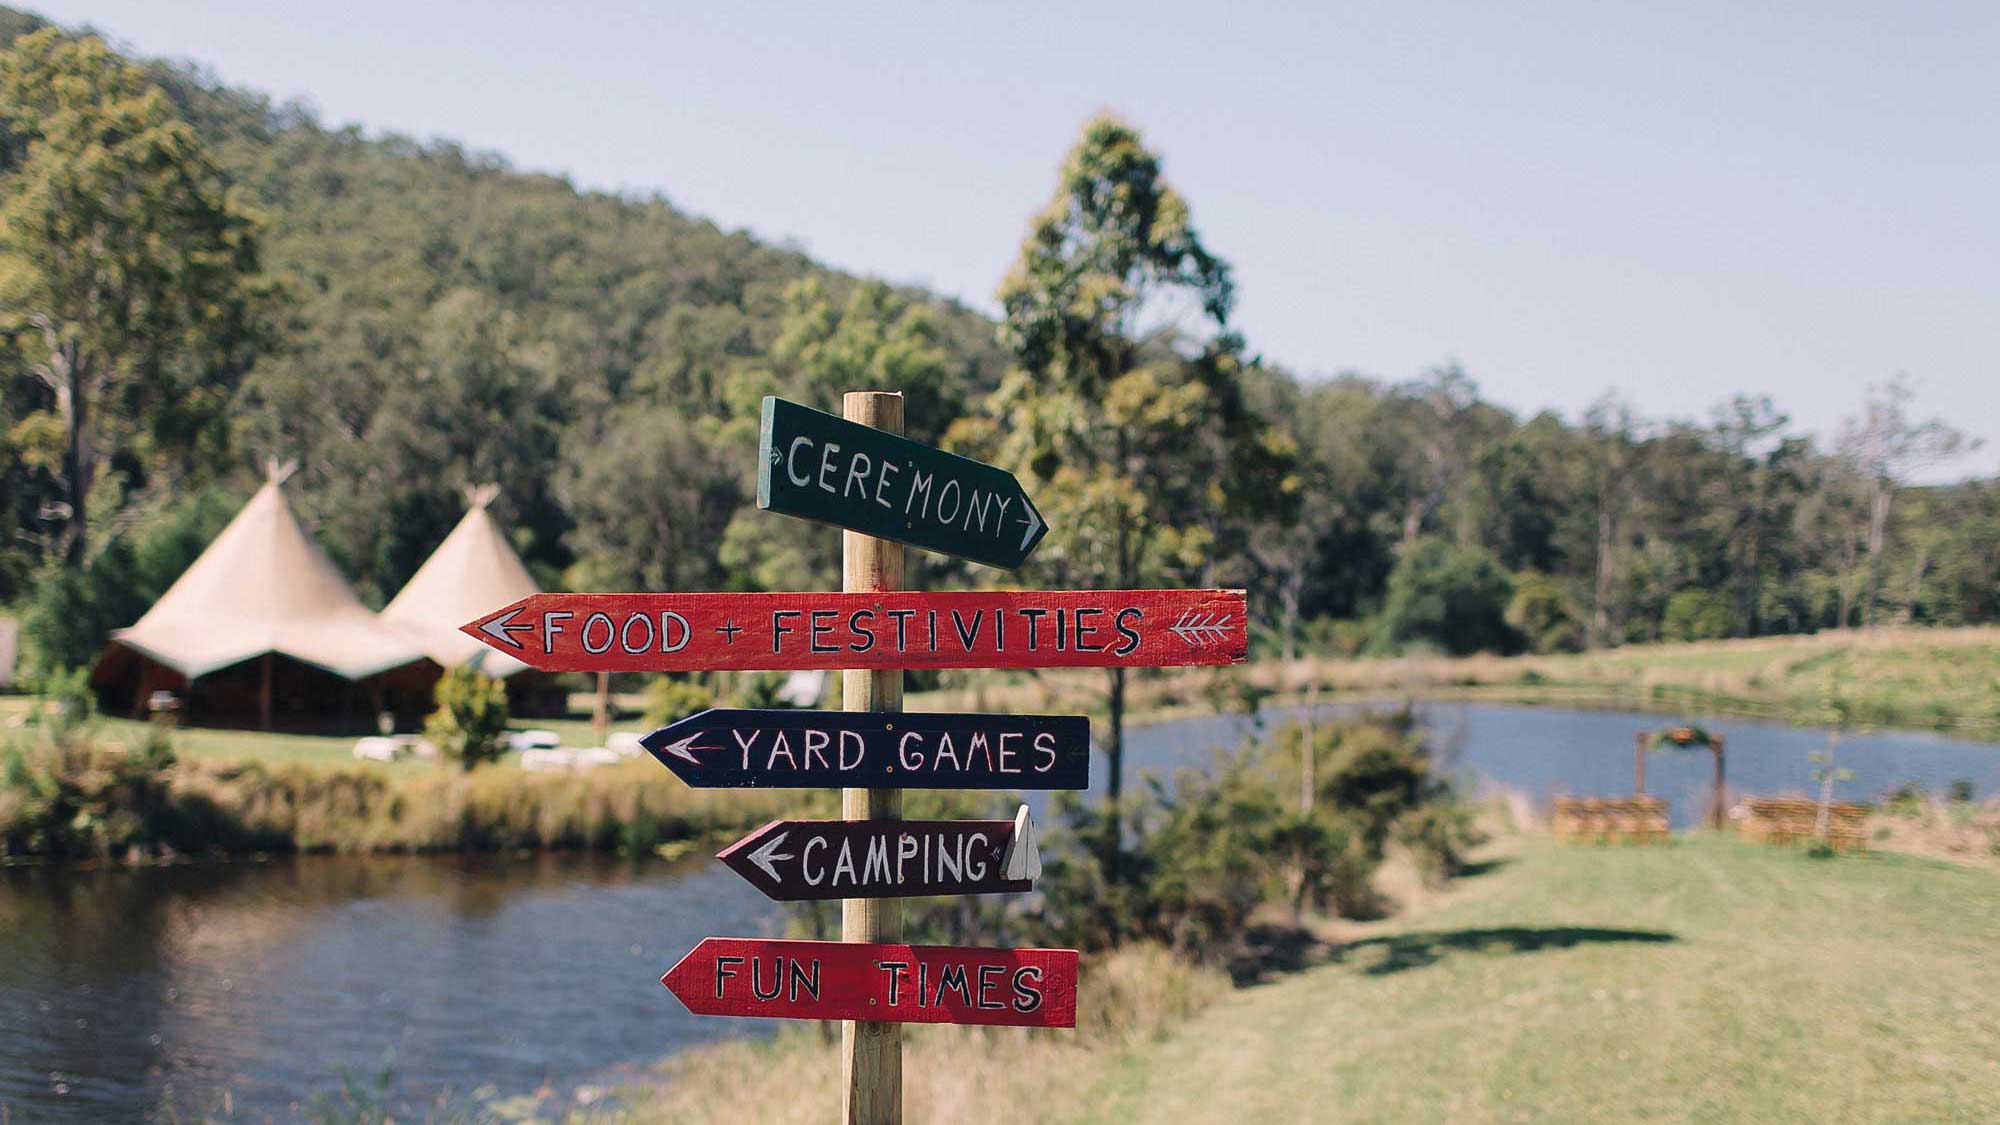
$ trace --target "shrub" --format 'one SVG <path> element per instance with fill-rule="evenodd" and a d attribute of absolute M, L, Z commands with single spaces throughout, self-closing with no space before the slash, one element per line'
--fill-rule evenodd
<path fill-rule="evenodd" d="M 39 740 L 19 739 L 0 750 L 0 854 L 32 854 L 70 858 L 118 857 L 133 851 L 154 855 L 168 848 L 188 850 L 193 835 L 185 830 L 188 819 L 176 808 L 166 770 L 172 755 L 151 740 L 137 753 L 95 745 L 80 738 L 56 738 L 51 734 Z"/>
<path fill-rule="evenodd" d="M 1391 836 L 1410 847 L 1426 870 L 1443 875 L 1455 869 L 1472 840 L 1470 811 L 1459 808 L 1449 786 L 1437 779 L 1411 716 L 1403 712 L 1318 723 L 1312 730 L 1314 801 L 1309 812 L 1298 807 L 1307 729 L 1295 724 L 1231 753 L 1218 753 L 1209 769 L 1181 771 L 1171 787 L 1157 783 L 1126 804 L 1123 845 L 1107 867 L 1109 817 L 1102 805 L 1087 806 L 1068 793 L 1057 797 L 1057 827 L 1046 834 L 1040 909 L 1031 919 L 1035 938 L 1096 951 L 1136 939 L 1153 941 L 1197 958 L 1219 957 L 1241 941 L 1253 912 L 1266 903 L 1285 903 L 1298 913 L 1308 905 L 1350 916 L 1372 916 L 1378 904 L 1371 880 Z"/>
<path fill-rule="evenodd" d="M 87 732 L 96 713 L 95 698 L 89 686 L 89 673 L 86 667 L 53 670 L 44 676 L 40 686 L 37 711 L 38 721 L 49 739 L 58 744 L 67 745 Z"/>
<path fill-rule="evenodd" d="M 1278 818 L 1272 827 L 1271 854 L 1292 867 L 1286 874 L 1290 887 L 1290 902 L 1294 917 L 1300 918 L 1308 906 L 1352 918 L 1375 914 L 1376 899 L 1371 880 L 1378 860 L 1370 856 L 1351 816 L 1317 808 L 1310 814 L 1295 811 Z"/>
<path fill-rule="evenodd" d="M 1443 795 L 1413 810 L 1397 823 L 1396 838 L 1408 851 L 1426 880 L 1435 884 L 1459 873 L 1463 869 L 1466 853 L 1481 841 L 1482 836 L 1475 823 L 1475 810 L 1466 802 L 1453 795 Z"/>
<path fill-rule="evenodd" d="M 115 539 L 79 569 L 52 563 L 37 576 L 20 609 L 28 670 L 38 672 L 94 662 L 113 629 L 133 624 L 187 568 L 241 506 L 239 500 L 223 492 L 208 489 L 169 506 L 160 517 L 131 534 Z"/>
<path fill-rule="evenodd" d="M 1562 590 L 1554 580 L 1539 572 L 1529 571 L 1516 575 L 1513 595 L 1504 614 L 1506 623 L 1520 635 L 1530 649 L 1538 653 L 1581 651 L 1583 644 L 1583 629 Z"/>
<path fill-rule="evenodd" d="M 505 753 L 504 737 L 509 717 L 507 692 L 502 681 L 465 666 L 448 669 L 437 683 L 434 693 L 436 708 L 426 723 L 426 734 L 445 758 L 457 761 L 467 772 L 485 763 L 496 761 Z"/>
<path fill-rule="evenodd" d="M 770 709 L 787 708 L 792 706 L 779 696 L 788 679 L 788 674 L 783 672 L 739 672 L 733 674 L 732 706 L 751 709 Z"/>
<path fill-rule="evenodd" d="M 1736 612 L 1730 598 L 1722 592 L 1698 590 L 1680 590 L 1668 598 L 1661 620 L 1661 632 L 1663 639 L 1675 641 L 1692 641 L 1727 638 L 1739 632 Z"/>
<path fill-rule="evenodd" d="M 645 722 L 655 726 L 665 726 L 715 706 L 713 694 L 698 684 L 665 676 L 658 676 L 652 681 L 647 692 L 644 713 Z"/>
<path fill-rule="evenodd" d="M 1518 648 L 1518 638 L 1505 617 L 1513 592 L 1513 581 L 1492 554 L 1480 547 L 1459 547 L 1438 539 L 1425 539 L 1405 550 L 1390 574 L 1384 606 L 1377 623 L 1376 648 L 1394 652 L 1414 642 L 1429 642 L 1456 656 L 1481 651 L 1511 652 Z"/>
<path fill-rule="evenodd" d="M 1367 648 L 1371 638 L 1372 627 L 1365 621 L 1349 619 L 1336 619 L 1314 624 L 1308 630 L 1306 643 L 1309 650 L 1315 650 L 1327 655 L 1342 657 L 1357 657 Z"/>

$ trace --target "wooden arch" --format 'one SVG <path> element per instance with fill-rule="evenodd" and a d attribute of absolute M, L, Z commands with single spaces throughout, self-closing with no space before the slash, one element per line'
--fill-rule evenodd
<path fill-rule="evenodd" d="M 1653 749 L 1663 745 L 1683 750 L 1705 747 L 1712 752 L 1714 766 L 1710 818 L 1711 826 L 1720 830 L 1726 820 L 1725 797 L 1725 739 L 1723 735 L 1686 725 L 1654 731 L 1640 731 L 1635 734 L 1635 792 L 1643 796 L 1646 791 L 1647 754 Z"/>

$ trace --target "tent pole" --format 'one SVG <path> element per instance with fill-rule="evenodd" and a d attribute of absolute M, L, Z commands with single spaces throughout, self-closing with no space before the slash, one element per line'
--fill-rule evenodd
<path fill-rule="evenodd" d="M 262 669 L 260 695 L 260 711 L 261 729 L 269 732 L 272 728 L 272 686 L 274 655 L 268 652 L 262 658 Z"/>

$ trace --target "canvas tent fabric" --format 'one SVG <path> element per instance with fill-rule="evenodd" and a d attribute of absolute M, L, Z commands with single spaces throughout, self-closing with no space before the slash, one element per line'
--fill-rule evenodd
<path fill-rule="evenodd" d="M 206 550 L 135 625 L 113 633 L 112 640 L 192 680 L 267 653 L 276 653 L 355 682 L 426 658 L 424 650 L 363 605 L 331 562 L 299 525 L 280 489 L 284 473 L 276 471 Z"/>
<path fill-rule="evenodd" d="M 382 612 L 382 618 L 441 667 L 469 665 L 491 676 L 505 678 L 526 669 L 525 664 L 492 649 L 460 631 L 460 626 L 517 600 L 541 592 L 487 508 L 498 492 L 489 485 L 468 491 L 469 511 Z"/>

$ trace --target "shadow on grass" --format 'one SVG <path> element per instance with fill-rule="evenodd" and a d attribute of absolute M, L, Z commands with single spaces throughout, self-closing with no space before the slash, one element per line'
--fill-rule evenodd
<path fill-rule="evenodd" d="M 1366 963 L 1365 975 L 1380 976 L 1430 966 L 1453 952 L 1526 953 L 1604 943 L 1667 943 L 1679 940 L 1676 934 L 1661 931 L 1591 927 L 1503 927 L 1405 933 L 1329 944 L 1302 928 L 1266 924 L 1250 926 L 1239 951 L 1225 966 L 1236 987 L 1246 987 L 1279 976 L 1329 964 L 1346 963 L 1371 950 L 1382 950 L 1379 960 Z"/>
<path fill-rule="evenodd" d="M 1335 948 L 1303 928 L 1265 924 L 1253 924 L 1246 930 L 1240 950 L 1228 960 L 1226 968 L 1236 987 L 1247 987 L 1276 975 L 1294 973 L 1336 959 Z"/>
<path fill-rule="evenodd" d="M 1383 956 L 1364 970 L 1367 975 L 1386 975 L 1432 965 L 1453 952 L 1531 953 L 1549 949 L 1566 949 L 1587 944 L 1624 943 L 1656 944 L 1678 941 L 1677 935 L 1662 931 L 1589 927 L 1497 927 L 1397 934 L 1360 940 L 1344 944 L 1332 955 L 1334 961 L 1344 961 L 1366 950 L 1380 948 Z"/>
<path fill-rule="evenodd" d="M 1511 858 L 1497 857 L 1463 864 L 1453 875 L 1454 879 L 1473 878 L 1490 874 L 1511 865 L 1515 861 Z"/>

